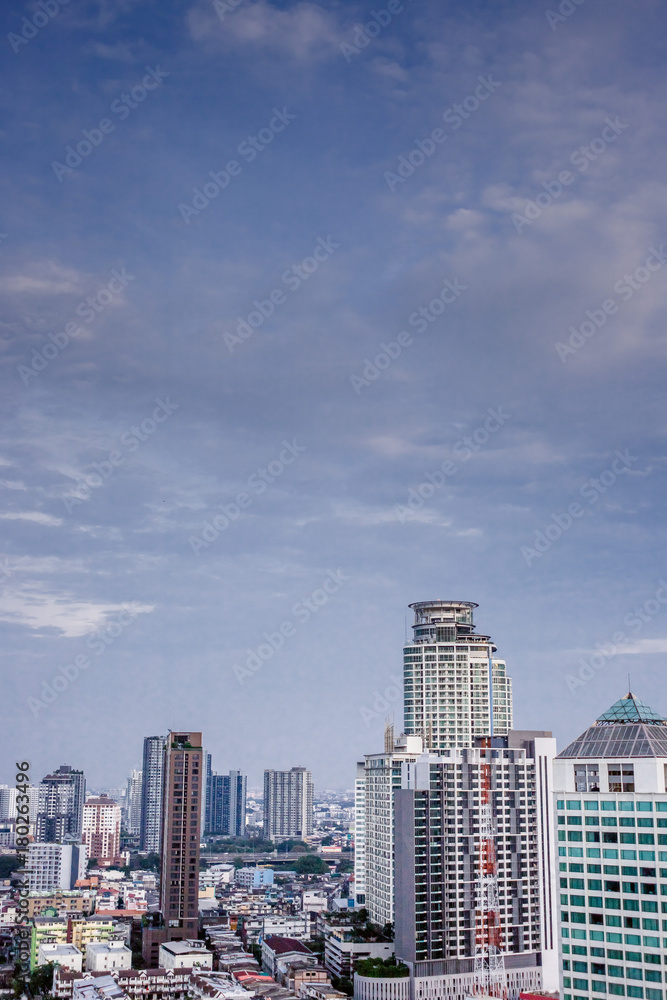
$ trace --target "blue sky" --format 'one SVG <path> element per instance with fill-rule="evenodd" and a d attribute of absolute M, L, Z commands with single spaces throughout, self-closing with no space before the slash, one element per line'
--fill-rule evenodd
<path fill-rule="evenodd" d="M 667 644 L 664 544 L 667 188 L 664 181 L 665 9 L 657 0 L 565 0 L 560 4 L 412 1 L 388 4 L 202 0 L 177 2 L 49 0 L 4 6 L 2 237 L 2 482 L 3 780 L 11 780 L 14 758 L 32 760 L 35 779 L 63 761 L 85 768 L 92 786 L 117 785 L 139 761 L 142 737 L 174 728 L 202 729 L 217 770 L 240 767 L 257 783 L 264 767 L 311 765 L 318 787 L 351 787 L 356 758 L 380 748 L 384 715 L 402 710 L 395 692 L 408 603 L 434 597 L 476 600 L 478 626 L 492 635 L 514 681 L 516 727 L 553 730 L 562 747 L 628 689 L 666 714 L 663 667 Z"/>

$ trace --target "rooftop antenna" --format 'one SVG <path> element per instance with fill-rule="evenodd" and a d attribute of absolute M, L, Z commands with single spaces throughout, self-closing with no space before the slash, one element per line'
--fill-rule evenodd
<path fill-rule="evenodd" d="M 632 694 L 631 690 L 631 686 L 630 673 L 628 673 L 628 692 L 630 695 Z"/>

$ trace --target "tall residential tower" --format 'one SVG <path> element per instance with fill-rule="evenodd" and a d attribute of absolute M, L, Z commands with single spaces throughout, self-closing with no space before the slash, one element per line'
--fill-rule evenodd
<path fill-rule="evenodd" d="M 264 770 L 264 838 L 277 841 L 293 838 L 302 839 L 312 835 L 313 823 L 313 788 L 312 773 L 304 767 L 294 767 L 289 771 Z"/>
<path fill-rule="evenodd" d="M 432 600 L 409 605 L 414 612 L 413 639 L 404 646 L 404 723 L 406 735 L 421 735 L 426 749 L 435 750 L 471 746 L 475 738 L 488 735 L 505 736 L 513 726 L 511 679 L 507 675 L 505 661 L 493 658 L 496 648 L 489 636 L 475 633 L 473 613 L 478 604 L 464 601 Z"/>
<path fill-rule="evenodd" d="M 206 754 L 206 789 L 204 829 L 207 834 L 220 835 L 235 837 L 243 837 L 245 833 L 246 800 L 247 780 L 246 775 L 238 771 L 230 771 L 227 775 L 214 773 L 211 766 L 211 754 Z"/>
<path fill-rule="evenodd" d="M 52 774 L 45 776 L 39 787 L 39 800 L 36 824 L 36 841 L 44 843 L 77 843 L 81 841 L 85 792 L 85 777 L 82 771 L 74 770 L 70 765 L 62 765 Z"/>
<path fill-rule="evenodd" d="M 198 937 L 198 923 L 199 857 L 201 805 L 204 781 L 202 734 L 198 732 L 171 732 L 166 739 L 164 754 L 160 907 L 167 933 L 167 941 Z"/>
<path fill-rule="evenodd" d="M 142 778 L 142 787 L 140 833 L 140 850 L 158 853 L 161 847 L 161 813 L 163 782 L 163 771 L 165 736 L 154 736 L 144 738 Z"/>

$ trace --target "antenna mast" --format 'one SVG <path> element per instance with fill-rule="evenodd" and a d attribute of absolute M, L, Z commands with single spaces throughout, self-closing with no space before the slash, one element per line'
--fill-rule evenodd
<path fill-rule="evenodd" d="M 477 996 L 506 997 L 506 983 L 500 919 L 497 873 L 496 838 L 492 814 L 491 791 L 491 738 L 485 738 L 481 741 L 480 758 L 480 778 L 481 782 L 479 872 L 476 919 L 476 949 L 474 961 L 474 991 Z"/>

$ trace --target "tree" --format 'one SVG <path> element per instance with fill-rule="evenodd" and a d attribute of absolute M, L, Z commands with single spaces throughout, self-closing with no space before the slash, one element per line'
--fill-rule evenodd
<path fill-rule="evenodd" d="M 244 859 L 239 856 L 238 856 L 234 858 L 233 862 L 234 868 L 238 870 L 244 866 L 244 861 L 242 860 Z"/>
<path fill-rule="evenodd" d="M 10 878 L 11 874 L 18 868 L 18 859 L 16 854 L 0 855 L 0 880 Z"/>
<path fill-rule="evenodd" d="M 368 958 L 357 961 L 355 968 L 356 973 L 363 977 L 382 978 L 402 978 L 409 975 L 408 967 L 402 963 L 397 963 L 396 958 L 393 956 L 386 959 L 378 958 Z"/>
<path fill-rule="evenodd" d="M 346 859 L 338 863 L 336 870 L 339 874 L 351 874 L 354 870 L 354 865 L 351 861 Z"/>
<path fill-rule="evenodd" d="M 354 993 L 354 987 L 352 981 L 346 977 L 337 977 L 332 975 L 332 986 L 337 989 L 345 993 L 349 996 L 352 997 Z"/>
<path fill-rule="evenodd" d="M 333 845 L 334 841 L 333 836 L 329 835 L 327 835 L 322 839 L 321 844 L 324 848 L 324 846 L 329 846 Z"/>
<path fill-rule="evenodd" d="M 54 963 L 47 963 L 47 964 L 36 967 L 31 974 L 30 979 L 30 989 L 33 995 L 37 993 L 45 994 L 50 993 L 53 985 L 54 967 Z"/>
<path fill-rule="evenodd" d="M 323 859 L 311 854 L 299 858 L 296 862 L 294 867 L 297 874 L 323 874 L 329 872 L 329 867 Z"/>

